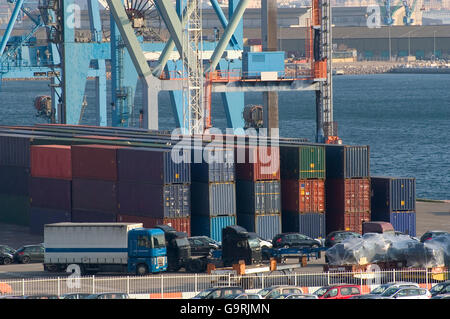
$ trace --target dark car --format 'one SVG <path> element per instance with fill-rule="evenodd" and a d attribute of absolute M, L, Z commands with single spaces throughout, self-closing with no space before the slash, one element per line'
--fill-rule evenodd
<path fill-rule="evenodd" d="M 299 233 L 295 233 L 284 233 L 276 235 L 273 239 L 272 242 L 274 248 L 317 248 L 321 246 L 321 242 Z"/>
<path fill-rule="evenodd" d="M 232 295 L 241 294 L 245 292 L 243 288 L 241 287 L 215 287 L 217 288 L 212 288 L 206 289 L 202 291 L 194 297 L 191 299 L 224 299 L 228 298 L 228 296 Z"/>
<path fill-rule="evenodd" d="M 89 299 L 87 298 L 93 294 L 85 293 L 67 293 L 69 294 L 65 294 L 60 298 L 63 299 Z"/>
<path fill-rule="evenodd" d="M 450 294 L 450 280 L 444 282 L 438 283 L 431 288 L 430 291 L 432 297 L 438 296 L 439 295 Z"/>
<path fill-rule="evenodd" d="M 325 243 L 325 247 L 331 247 L 349 238 L 360 238 L 361 234 L 355 232 L 347 231 L 334 231 L 330 233 L 326 236 Z"/>
<path fill-rule="evenodd" d="M 3 246 L 0 246 L 0 264 L 7 265 L 12 263 L 14 259 L 14 255 L 16 251 L 16 250 L 8 246 L 4 245 L 1 245 Z"/>
<path fill-rule="evenodd" d="M 59 296 L 55 295 L 30 295 L 21 297 L 23 299 L 60 299 Z"/>
<path fill-rule="evenodd" d="M 430 230 L 432 231 L 428 231 L 421 236 L 420 241 L 422 243 L 435 237 L 441 235 L 450 235 L 450 233 L 445 231 L 437 230 Z"/>
<path fill-rule="evenodd" d="M 191 247 L 191 256 L 208 256 L 212 251 L 220 248 L 220 244 L 212 239 L 206 236 L 195 236 L 187 238 Z"/>
<path fill-rule="evenodd" d="M 369 294 L 358 295 L 353 297 L 350 298 L 352 299 L 376 299 L 379 297 L 387 290 L 394 287 L 401 288 L 419 288 L 419 284 L 411 282 L 392 282 L 388 283 L 382 284 L 372 290 L 371 290 Z"/>
<path fill-rule="evenodd" d="M 111 292 L 109 293 L 105 293 L 93 294 L 89 295 L 86 299 L 130 299 L 128 294 L 126 293 L 115 292 Z"/>
<path fill-rule="evenodd" d="M 43 244 L 38 244 L 40 245 L 27 245 L 20 248 L 15 252 L 14 257 L 14 261 L 25 264 L 32 262 L 43 262 L 44 260 L 44 254 L 45 250 Z"/>

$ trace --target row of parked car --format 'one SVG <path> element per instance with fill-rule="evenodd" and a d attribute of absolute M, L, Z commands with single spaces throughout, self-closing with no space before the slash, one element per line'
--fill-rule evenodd
<path fill-rule="evenodd" d="M 36 295 L 14 296 L 6 296 L 0 297 L 0 299 L 131 299 L 127 293 L 117 292 L 109 292 L 107 293 L 90 294 L 86 293 L 76 293 L 66 294 L 61 296 L 55 295 L 49 295 L 45 294 L 41 295 Z"/>
<path fill-rule="evenodd" d="M 374 289 L 368 294 L 362 294 L 359 285 L 346 284 L 330 285 L 321 287 L 312 294 L 305 294 L 301 287 L 291 286 L 272 286 L 261 290 L 256 293 L 246 293 L 244 289 L 240 287 L 219 287 L 206 289 L 202 291 L 192 299 L 450 299 L 450 280 L 435 285 L 431 290 L 419 287 L 419 284 L 411 282 L 394 282 L 383 284 Z"/>
<path fill-rule="evenodd" d="M 0 245 L 0 264 L 7 265 L 13 263 L 21 263 L 26 264 L 32 262 L 44 262 L 44 253 L 45 249 L 43 244 L 37 244 L 35 245 L 26 245 L 21 247 L 17 250 L 5 245 Z"/>

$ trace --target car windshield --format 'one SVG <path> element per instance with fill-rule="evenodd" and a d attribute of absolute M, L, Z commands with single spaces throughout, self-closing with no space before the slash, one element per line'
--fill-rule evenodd
<path fill-rule="evenodd" d="M 205 297 L 210 294 L 213 289 L 207 289 L 202 291 L 195 297 Z"/>
<path fill-rule="evenodd" d="M 314 292 L 314 294 L 320 297 L 321 296 L 325 294 L 328 290 L 328 288 L 322 288 L 318 289 L 318 290 Z"/>
<path fill-rule="evenodd" d="M 271 288 L 265 288 L 261 290 L 257 293 L 261 296 L 264 297 L 270 292 L 274 289 Z"/>
<path fill-rule="evenodd" d="M 369 293 L 371 294 L 381 294 L 385 292 L 385 291 L 390 287 L 386 285 L 382 285 L 374 289 Z"/>
<path fill-rule="evenodd" d="M 260 245 L 259 242 L 258 238 L 254 237 L 250 237 L 249 239 L 248 237 L 248 242 L 251 249 L 255 248 L 259 248 Z"/>
<path fill-rule="evenodd" d="M 386 291 L 381 294 L 381 296 L 385 296 L 387 297 L 391 296 L 396 293 L 396 292 L 400 290 L 400 288 L 398 287 L 389 287 L 391 288 L 386 289 Z"/>
<path fill-rule="evenodd" d="M 442 290 L 445 286 L 445 284 L 441 283 L 439 283 L 437 284 L 430 289 L 430 292 L 433 293 L 434 293 L 442 291 Z"/>

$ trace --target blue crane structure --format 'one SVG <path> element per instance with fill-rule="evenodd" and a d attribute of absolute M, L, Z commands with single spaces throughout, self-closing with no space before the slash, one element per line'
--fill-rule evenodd
<path fill-rule="evenodd" d="M 188 22 L 186 16 L 191 9 L 185 0 L 177 0 L 174 6 L 171 0 L 123 0 L 87 1 L 89 14 L 91 37 L 87 42 L 77 42 L 75 36 L 77 8 L 75 0 L 39 0 L 39 14 L 34 18 L 36 27 L 46 27 L 48 40 L 48 61 L 26 69 L 14 68 L 5 69 L 2 62 L 2 72 L 5 77 L 47 77 L 51 78 L 52 98 L 57 123 L 79 124 L 83 111 L 87 78 L 94 78 L 96 89 L 96 125 L 107 126 L 107 111 L 111 111 L 111 126 L 129 126 L 133 117 L 137 84 L 141 82 L 143 90 L 142 127 L 154 130 L 158 130 L 158 94 L 162 91 L 169 91 L 176 126 L 183 129 L 186 112 L 182 89 L 184 52 L 181 31 Z M 205 68 L 205 92 L 221 94 L 227 118 L 227 127 L 237 130 L 244 128 L 245 92 L 298 91 L 316 91 L 317 133 L 316 142 L 330 142 L 329 137 L 337 137 L 333 114 L 331 55 L 331 6 L 329 0 L 312 0 L 312 24 L 308 30 L 311 34 L 309 46 L 311 50 L 308 61 L 310 68 L 308 72 L 288 75 L 283 71 L 283 75 L 273 77 L 273 72 L 262 72 L 256 79 L 245 76 L 243 70 L 246 63 L 243 33 L 243 15 L 250 0 L 229 0 L 228 18 L 224 13 L 217 0 L 209 0 L 224 31 L 218 41 L 207 41 L 202 39 L 202 57 Z M 157 39 L 152 42 L 145 42 L 139 32 L 145 18 L 150 12 L 157 15 L 164 23 L 171 37 L 167 40 Z M 23 9 L 24 0 L 9 0 L 15 3 L 15 8 L 6 32 L 1 41 L 1 46 L 7 44 L 19 11 Z M 110 10 L 110 33 L 109 42 L 105 37 L 101 17 L 103 9 Z M 106 78 L 106 61 L 111 64 L 111 91 L 107 93 Z M 204 103 L 208 109 L 205 128 L 211 127 L 211 97 Z M 272 73 L 270 78 L 263 77 L 262 73 Z M 107 106 L 107 94 L 110 94 L 111 102 Z M 26 36 L 19 46 L 31 37 Z M 3 60 L 8 49 L 1 56 Z M 99 2 L 106 8 L 100 8 Z"/>

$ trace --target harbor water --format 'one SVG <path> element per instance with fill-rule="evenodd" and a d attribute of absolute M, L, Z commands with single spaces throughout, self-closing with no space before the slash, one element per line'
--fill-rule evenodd
<path fill-rule="evenodd" d="M 378 74 L 376 75 L 346 75 L 334 77 L 334 119 L 338 124 L 338 134 L 346 145 L 370 145 L 370 170 L 372 176 L 416 177 L 417 198 L 450 200 L 450 137 L 450 74 Z M 33 102 L 37 95 L 49 95 L 50 91 L 47 81 L 3 81 L 0 93 L 2 115 L 0 119 L 0 125 L 31 125 L 47 121 L 36 117 Z M 280 135 L 284 137 L 303 137 L 313 141 L 315 136 L 315 97 L 313 92 L 279 92 L 280 120 Z M 163 91 L 160 95 L 160 117 L 159 124 L 161 129 L 172 129 L 175 123 L 168 93 Z M 226 126 L 226 118 L 220 94 L 212 94 L 212 111 L 213 125 L 223 130 Z M 94 125 L 94 81 L 89 81 L 87 87 L 87 97 L 88 105 L 82 119 L 81 124 Z M 246 93 L 246 104 L 262 104 L 262 95 L 259 93 Z M 133 121 L 134 126 L 137 126 L 138 113 L 141 106 L 141 91 L 138 85 Z"/>

